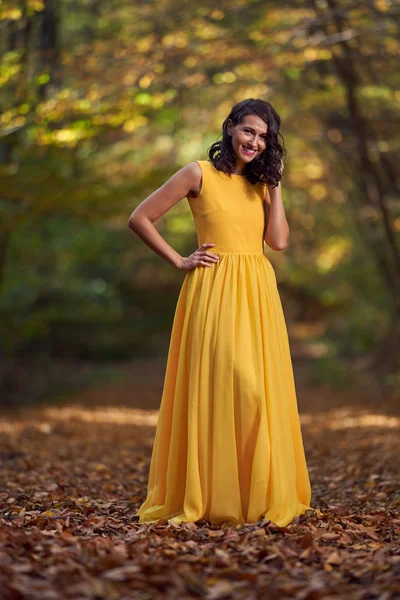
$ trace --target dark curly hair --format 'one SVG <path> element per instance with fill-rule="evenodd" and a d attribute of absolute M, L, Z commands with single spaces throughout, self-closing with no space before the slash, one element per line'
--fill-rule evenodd
<path fill-rule="evenodd" d="M 243 117 L 254 114 L 258 116 L 268 124 L 266 147 L 264 151 L 252 161 L 245 166 L 244 174 L 251 183 L 260 183 L 267 184 L 272 187 L 277 187 L 282 176 L 283 159 L 287 154 L 284 145 L 284 140 L 279 130 L 281 119 L 270 103 L 264 100 L 249 98 L 234 105 L 230 113 L 223 123 L 222 128 L 222 140 L 212 144 L 208 151 L 209 158 L 216 169 L 230 175 L 235 172 L 236 159 L 232 144 L 231 137 L 228 133 L 227 126 L 229 119 L 236 125 L 242 122 Z M 282 143 L 277 139 L 280 135 Z"/>

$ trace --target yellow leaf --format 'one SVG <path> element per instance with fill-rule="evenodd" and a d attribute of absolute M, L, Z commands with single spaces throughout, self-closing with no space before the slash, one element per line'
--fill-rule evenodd
<path fill-rule="evenodd" d="M 376 485 L 375 481 L 367 481 L 366 483 L 365 481 L 364 487 L 368 488 L 372 488 L 376 486 Z"/>
<path fill-rule="evenodd" d="M 54 511 L 50 509 L 46 511 L 42 513 L 41 512 L 41 516 L 45 516 L 52 517 L 56 516 L 57 513 Z"/>
<path fill-rule="evenodd" d="M 327 563 L 331 564 L 335 564 L 339 565 L 342 563 L 342 559 L 341 559 L 339 554 L 337 551 L 333 551 L 328 557 L 326 561 Z"/>

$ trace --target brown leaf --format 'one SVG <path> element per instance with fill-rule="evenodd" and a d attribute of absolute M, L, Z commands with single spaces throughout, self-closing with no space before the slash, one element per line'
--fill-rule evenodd
<path fill-rule="evenodd" d="M 135 565 L 125 565 L 117 568 L 110 569 L 102 573 L 102 577 L 114 581 L 125 581 L 129 580 L 134 579 L 141 570 L 139 566 Z"/>

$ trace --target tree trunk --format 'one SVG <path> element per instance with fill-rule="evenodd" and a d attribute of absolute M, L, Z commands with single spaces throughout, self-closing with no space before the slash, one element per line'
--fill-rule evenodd
<path fill-rule="evenodd" d="M 361 221 L 363 229 L 369 232 L 366 242 L 372 250 L 378 267 L 382 274 L 393 303 L 392 323 L 387 333 L 383 338 L 367 367 L 376 368 L 380 373 L 395 371 L 400 368 L 399 346 L 400 342 L 400 250 L 397 244 L 393 223 L 394 219 L 390 212 L 386 198 L 399 195 L 399 187 L 396 172 L 389 158 L 377 150 L 379 161 L 373 162 L 370 157 L 369 149 L 372 145 L 378 149 L 376 136 L 362 112 L 357 92 L 360 82 L 359 70 L 368 63 L 367 76 L 376 83 L 376 79 L 372 66 L 359 48 L 349 44 L 345 36 L 341 35 L 337 44 L 341 49 L 341 53 L 331 47 L 334 66 L 346 92 L 348 113 L 357 143 L 358 153 L 357 157 L 360 194 L 358 198 L 359 210 L 354 211 L 355 218 Z M 329 8 L 329 26 L 334 26 L 334 34 L 342 34 L 350 28 L 345 17 L 346 13 L 336 4 L 336 0 L 327 0 Z M 310 0 L 318 19 L 317 27 L 328 37 L 333 31 L 327 26 L 326 10 L 322 11 L 316 0 Z M 373 207 L 380 217 L 377 221 L 367 221 L 362 216 L 362 209 L 367 206 Z"/>

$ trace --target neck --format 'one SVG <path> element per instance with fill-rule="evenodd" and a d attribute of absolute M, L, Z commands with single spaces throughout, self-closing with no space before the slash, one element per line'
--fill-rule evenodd
<path fill-rule="evenodd" d="M 245 164 L 239 157 L 236 158 L 235 167 L 235 174 L 238 175 L 242 175 L 244 174 Z"/>

